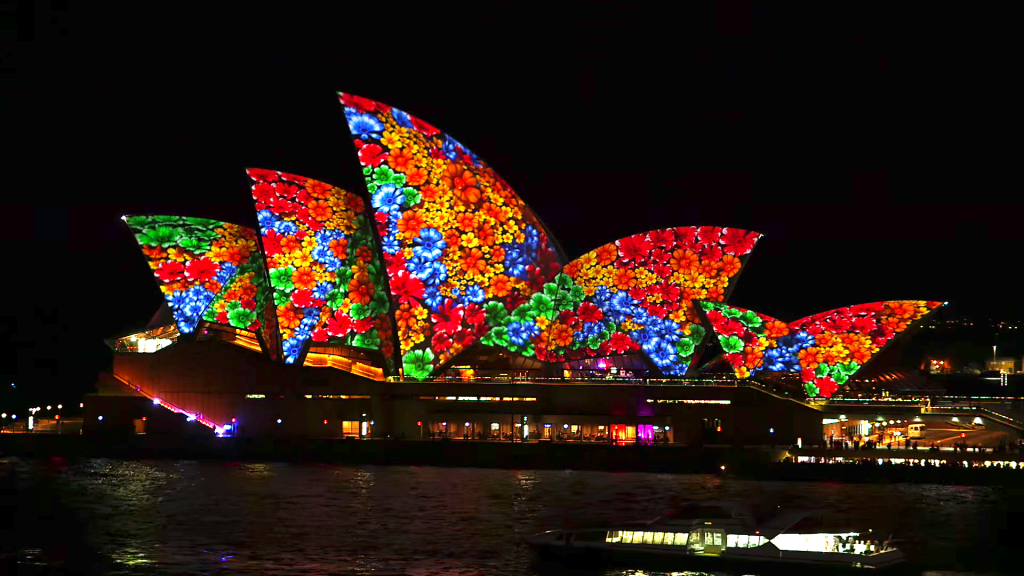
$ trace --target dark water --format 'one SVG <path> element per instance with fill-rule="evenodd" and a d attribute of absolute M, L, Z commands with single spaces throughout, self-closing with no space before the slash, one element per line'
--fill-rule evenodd
<path fill-rule="evenodd" d="M 867 526 L 885 536 L 894 531 L 917 573 L 1019 574 L 1009 527 L 1020 524 L 1024 489 L 897 484 L 885 485 L 743 481 L 707 476 L 556 471 L 235 463 L 180 461 L 7 461 L 0 464 L 4 481 L 0 499 L 0 552 L 25 556 L 27 550 L 38 549 L 38 569 L 71 574 L 450 574 L 543 575 L 568 573 L 558 565 L 539 564 L 519 538 L 548 529 L 579 527 L 653 518 L 683 501 L 769 499 L 783 504 L 819 505 L 859 527 Z M 595 571 L 588 574 L 613 575 L 642 574 L 634 571 Z"/>

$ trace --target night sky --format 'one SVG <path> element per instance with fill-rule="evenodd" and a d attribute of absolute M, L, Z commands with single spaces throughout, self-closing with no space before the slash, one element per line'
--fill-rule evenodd
<path fill-rule="evenodd" d="M 178 14 L 154 7 L 104 14 L 76 4 L 43 1 L 20 12 L 1 12 L 0 78 L 8 179 L 2 195 L 0 239 L 7 249 L 0 314 L 0 374 L 42 403 L 88 392 L 111 357 L 101 339 L 145 324 L 162 298 L 120 214 L 140 213 L 195 215 L 256 226 L 244 167 L 281 169 L 360 191 L 361 176 L 335 90 L 343 90 L 392 104 L 447 131 L 496 168 L 547 225 L 570 258 L 626 235 L 667 226 L 710 224 L 764 232 L 730 301 L 786 320 L 857 302 L 899 298 L 949 300 L 959 315 L 1019 317 L 1022 224 L 1019 186 L 995 143 L 1003 120 L 1002 92 L 973 55 L 952 41 L 925 42 L 878 14 L 806 13 L 787 2 L 721 3 L 686 12 L 633 2 L 546 3 L 530 9 L 517 2 L 411 9 L 385 3 L 346 3 L 338 12 L 259 10 Z"/>

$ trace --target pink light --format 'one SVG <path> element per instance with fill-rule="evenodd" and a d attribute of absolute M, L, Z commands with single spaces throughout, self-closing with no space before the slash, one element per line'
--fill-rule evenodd
<path fill-rule="evenodd" d="M 205 418 L 201 415 L 194 415 L 175 405 L 157 397 L 154 397 L 139 387 L 131 385 L 131 384 L 115 374 L 114 377 L 126 385 L 136 390 L 147 398 L 153 400 L 154 404 L 159 405 L 175 413 L 184 414 L 206 426 L 216 431 L 221 428 L 214 422 Z"/>

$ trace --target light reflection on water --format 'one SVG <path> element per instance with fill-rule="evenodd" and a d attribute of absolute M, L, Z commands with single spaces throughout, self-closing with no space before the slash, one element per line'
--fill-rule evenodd
<path fill-rule="evenodd" d="M 576 573 L 606 576 L 661 576 L 670 573 L 611 570 L 575 570 L 539 562 L 520 538 L 545 530 L 607 525 L 654 518 L 688 500 L 766 500 L 805 507 L 809 502 L 827 509 L 834 518 L 907 540 L 899 545 L 919 571 L 968 568 L 973 573 L 998 573 L 1014 559 L 1007 549 L 1014 545 L 1003 531 L 1021 518 L 1021 491 L 1010 493 L 997 488 L 899 484 L 887 485 L 739 481 L 712 476 L 557 471 L 161 461 L 121 461 L 97 459 L 73 463 L 48 461 L 7 463 L 7 473 L 17 485 L 15 499 L 0 502 L 13 510 L 18 529 L 0 533 L 3 547 L 42 548 L 44 556 L 75 574 L 188 574 L 225 572 L 240 574 L 454 574 L 539 575 Z"/>

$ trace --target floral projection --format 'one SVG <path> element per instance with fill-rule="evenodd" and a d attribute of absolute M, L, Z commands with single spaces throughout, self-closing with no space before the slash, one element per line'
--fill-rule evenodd
<path fill-rule="evenodd" d="M 548 286 L 562 267 L 556 252 L 536 217 L 501 177 L 466 147 L 429 124 L 396 108 L 358 96 L 339 94 L 363 171 L 384 255 L 405 376 L 423 380 L 456 354 L 477 342 L 506 347 L 527 355 L 535 354 L 540 328 L 532 322 L 516 322 L 532 314 L 548 318 L 554 309 Z"/>
<path fill-rule="evenodd" d="M 179 331 L 190 334 L 203 317 L 204 312 L 223 288 L 256 251 L 256 237 L 253 229 L 210 219 L 173 216 L 124 216 L 124 220 L 132 231 L 150 265 L 171 310 Z M 260 324 L 254 319 L 247 327 L 255 330 Z"/>
<path fill-rule="evenodd" d="M 786 323 L 756 312 L 712 302 L 701 302 L 700 305 L 708 324 L 716 333 L 728 360 L 739 378 L 747 378 L 762 370 L 799 373 L 809 397 L 828 398 L 871 358 L 902 332 L 941 306 L 941 302 L 899 300 L 857 305 L 824 312 L 792 322 Z"/>
<path fill-rule="evenodd" d="M 259 332 L 272 360 L 280 360 L 281 353 L 277 330 L 276 313 L 266 275 L 263 258 L 259 251 L 253 251 L 248 259 L 215 297 L 203 316 L 204 320 L 241 329 Z"/>
<path fill-rule="evenodd" d="M 554 295 L 558 315 L 539 328 L 547 335 L 540 338 L 546 348 L 539 358 L 550 360 L 570 360 L 588 356 L 602 356 L 642 350 L 662 372 L 668 375 L 684 375 L 706 333 L 696 317 L 692 299 L 723 301 L 729 296 L 732 280 L 739 272 L 761 235 L 740 229 L 715 227 L 678 227 L 634 235 L 591 251 L 566 265 L 556 290 L 545 288 L 545 293 Z"/>
<path fill-rule="evenodd" d="M 384 286 L 383 272 L 362 197 L 317 180 L 270 170 L 249 169 L 268 273 L 286 363 L 296 363 L 306 341 L 334 343 L 381 351 L 391 371 L 394 353 L 392 324 L 388 314 L 389 301 Z"/>

